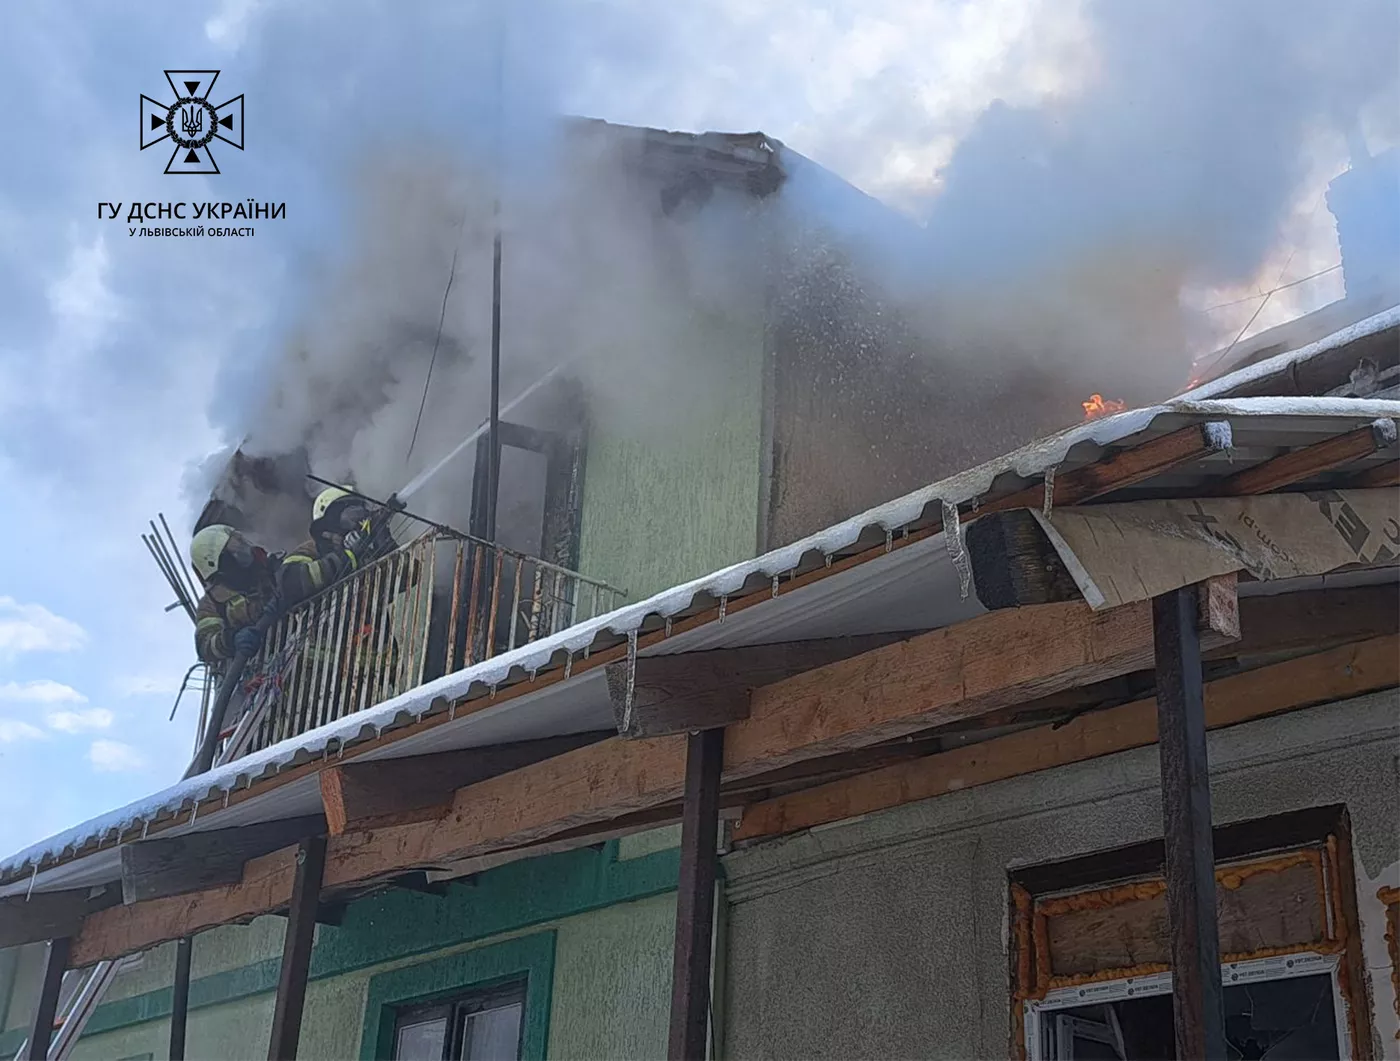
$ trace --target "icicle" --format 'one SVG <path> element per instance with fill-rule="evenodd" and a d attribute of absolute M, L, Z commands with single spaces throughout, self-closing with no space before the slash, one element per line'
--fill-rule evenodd
<path fill-rule="evenodd" d="M 32 894 L 39 870 L 40 862 L 35 862 L 30 881 L 26 893 L 26 903 Z"/>
<path fill-rule="evenodd" d="M 563 676 L 566 681 L 571 675 L 573 659 L 573 654 L 571 651 L 567 653 Z"/>
<path fill-rule="evenodd" d="M 627 732 L 630 728 L 635 688 L 635 682 L 637 651 L 637 634 L 635 629 L 628 633 L 627 672 L 627 679 L 625 693 L 623 718 L 621 732 Z"/>
<path fill-rule="evenodd" d="M 825 555 L 825 566 L 829 568 L 833 565 L 833 556 L 829 553 Z"/>
<path fill-rule="evenodd" d="M 772 579 L 772 597 L 776 598 L 779 594 L 780 578 L 778 575 L 774 575 Z"/>
<path fill-rule="evenodd" d="M 670 637 L 672 633 L 673 623 L 672 617 L 666 617 L 664 625 L 664 637 Z"/>
<path fill-rule="evenodd" d="M 195 800 L 191 808 L 191 816 L 188 824 L 192 827 L 195 822 L 198 810 L 199 804 L 198 800 Z"/>
<path fill-rule="evenodd" d="M 227 809 L 229 805 L 231 794 L 230 789 L 226 789 L 223 791 L 222 804 L 222 808 Z"/>
<path fill-rule="evenodd" d="M 718 621 L 722 623 L 726 616 L 728 598 L 728 594 L 724 595 L 721 595 L 719 602 L 718 617 Z"/>
<path fill-rule="evenodd" d="M 488 699 L 494 699 L 497 691 L 497 684 L 493 682 L 488 685 Z"/>
<path fill-rule="evenodd" d="M 143 840 L 147 838 L 150 823 L 149 819 L 142 818 L 142 838 Z"/>
<path fill-rule="evenodd" d="M 971 502 L 971 510 L 975 515 L 980 509 L 980 504 L 981 500 L 980 495 L 974 495 Z"/>
<path fill-rule="evenodd" d="M 893 545 L 893 531 L 888 529 L 885 532 L 885 552 L 888 553 L 892 551 Z"/>
<path fill-rule="evenodd" d="M 962 527 L 957 506 L 942 499 L 942 523 L 946 546 L 950 560 L 958 575 L 961 599 L 965 600 L 968 596 L 971 578 L 970 564 L 963 544 Z"/>
<path fill-rule="evenodd" d="M 1043 515 L 1048 519 L 1052 514 L 1054 499 L 1056 465 L 1050 465 L 1044 473 Z"/>
<path fill-rule="evenodd" d="M 449 721 L 455 720 L 455 711 L 457 704 L 455 700 L 452 700 L 449 705 Z"/>
<path fill-rule="evenodd" d="M 538 673 L 538 667 L 532 667 L 528 669 L 529 680 L 532 682 L 536 680 Z"/>

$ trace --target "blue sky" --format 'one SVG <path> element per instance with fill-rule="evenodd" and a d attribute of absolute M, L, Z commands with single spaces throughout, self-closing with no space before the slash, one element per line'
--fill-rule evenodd
<path fill-rule="evenodd" d="M 193 702 L 167 723 L 175 686 L 192 660 L 191 630 L 138 539 L 147 520 L 164 510 L 182 538 L 194 514 L 184 484 L 191 468 L 236 437 L 258 395 L 260 373 L 344 237 L 355 168 L 366 153 L 468 148 L 486 134 L 495 24 L 476 5 L 360 0 L 194 0 L 120 5 L 72 0 L 13 0 L 0 15 L 0 124 L 7 149 L 0 159 L 0 820 L 0 852 L 7 852 L 178 779 L 191 751 Z M 726 0 L 702 4 L 545 1 L 513 6 L 507 73 L 517 120 L 552 108 L 669 128 L 764 129 L 887 201 L 908 207 L 937 192 L 935 172 L 994 98 L 1027 105 L 1073 91 L 1088 36 L 1079 5 L 1021 0 L 838 3 Z M 161 149 L 137 151 L 138 94 L 165 97 L 165 68 L 222 70 L 215 97 L 246 93 L 247 151 L 217 144 L 218 177 L 164 176 Z M 125 220 L 97 220 L 98 202 L 244 200 L 286 202 L 286 220 L 257 222 L 253 239 L 130 239 Z M 1298 247 L 1293 276 L 1336 259 L 1335 241 L 1304 205 L 1281 254 Z M 1295 310 L 1307 291 L 1296 289 L 1258 323 Z M 1323 182 L 1338 168 L 1335 157 L 1317 166 Z"/>

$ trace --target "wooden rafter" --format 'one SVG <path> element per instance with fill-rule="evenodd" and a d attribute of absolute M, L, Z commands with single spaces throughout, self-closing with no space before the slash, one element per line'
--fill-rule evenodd
<path fill-rule="evenodd" d="M 1108 452 L 1099 461 L 1056 477 L 1050 486 L 1054 505 L 1077 504 L 1144 481 L 1171 469 L 1221 452 L 1229 444 L 1228 422 L 1191 424 L 1136 446 L 1123 445 Z M 784 595 L 837 575 L 894 550 L 906 548 L 943 530 L 937 517 L 886 544 L 873 545 L 832 559 L 828 564 L 801 573 L 782 583 L 777 592 Z M 196 811 L 202 817 L 239 804 L 325 768 L 316 761 L 284 769 L 245 788 L 200 803 Z M 340 757 L 345 762 L 448 723 L 453 717 L 444 698 L 420 721 L 385 732 L 375 741 L 349 746 Z M 987 497 L 976 510 L 970 508 L 959 516 L 963 523 L 985 513 L 1040 506 L 1045 498 L 1045 486 L 1036 484 L 999 497 Z M 638 637 L 638 648 L 644 648 L 715 621 L 721 611 L 718 604 L 672 623 L 668 631 L 655 630 Z M 492 707 L 565 680 L 565 670 L 555 668 L 532 679 L 499 689 L 489 702 Z M 576 661 L 570 672 L 574 675 L 626 658 L 628 648 L 624 644 L 593 652 L 589 659 Z M 771 599 L 768 593 L 753 593 L 727 602 L 728 613 L 734 614 Z M 174 818 L 142 824 L 134 833 L 155 835 L 178 823 Z M 484 699 L 460 702 L 456 716 L 489 706 Z M 100 845 L 92 842 L 76 854 L 88 854 Z"/>
<path fill-rule="evenodd" d="M 441 817 L 449 811 L 453 790 L 595 742 L 610 735 L 611 731 L 592 732 L 436 753 L 414 757 L 338 764 L 322 771 L 319 778 L 324 811 L 330 835 Z"/>
<path fill-rule="evenodd" d="M 893 737 L 1148 666 L 1152 651 L 1150 607 L 1136 604 L 1108 613 L 1094 613 L 1082 602 L 995 613 L 880 648 L 755 690 L 749 718 L 727 728 L 724 777 L 731 782 L 839 751 L 869 746 Z M 545 841 L 553 836 L 679 800 L 685 774 L 686 738 L 671 735 L 644 741 L 606 740 L 456 790 L 449 813 L 441 818 L 331 837 L 324 882 L 328 890 L 386 879 L 407 869 L 429 867 Z M 124 953 L 215 924 L 242 919 L 286 905 L 292 884 L 286 851 L 248 862 L 240 885 L 108 910 L 87 921 L 75 944 L 80 961 Z M 1234 596 L 1211 595 L 1202 635 L 1212 645 L 1239 635 Z"/>
<path fill-rule="evenodd" d="M 1379 420 L 1369 425 L 1281 455 L 1241 471 L 1219 483 L 1213 492 L 1219 496 L 1240 496 L 1260 494 L 1280 490 L 1317 475 L 1359 460 L 1396 443 L 1396 426 L 1391 420 Z"/>
<path fill-rule="evenodd" d="M 736 841 L 780 835 L 972 787 L 1153 744 L 1156 739 L 1155 697 L 1082 715 L 1058 727 L 1043 726 L 888 767 L 747 806 L 733 835 Z M 1207 727 L 1220 728 L 1267 716 L 1400 685 L 1400 637 L 1391 634 L 1211 681 L 1204 687 Z"/>

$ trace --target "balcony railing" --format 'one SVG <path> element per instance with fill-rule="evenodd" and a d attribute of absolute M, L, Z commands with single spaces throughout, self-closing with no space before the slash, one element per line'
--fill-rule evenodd
<path fill-rule="evenodd" d="M 433 530 L 394 551 L 281 616 L 265 636 L 262 648 L 244 670 L 238 695 L 225 720 L 229 758 L 235 758 L 376 705 L 439 676 L 547 636 L 617 607 L 625 595 L 621 590 L 549 562 L 476 539 Z"/>

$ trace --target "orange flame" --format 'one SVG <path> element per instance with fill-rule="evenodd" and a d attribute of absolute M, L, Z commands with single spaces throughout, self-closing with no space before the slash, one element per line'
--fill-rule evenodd
<path fill-rule="evenodd" d="M 1085 420 L 1090 420 L 1124 411 L 1127 407 L 1125 402 L 1111 399 L 1104 399 L 1101 394 L 1093 393 L 1088 400 L 1082 402 Z"/>

